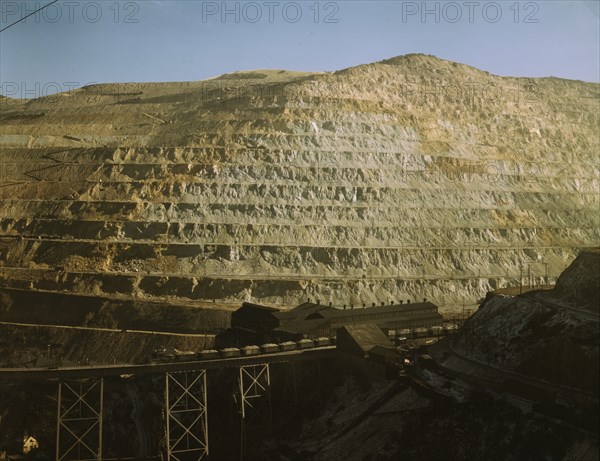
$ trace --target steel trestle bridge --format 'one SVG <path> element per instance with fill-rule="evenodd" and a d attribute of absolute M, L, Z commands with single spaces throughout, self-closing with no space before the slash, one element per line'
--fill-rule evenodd
<path fill-rule="evenodd" d="M 0 368 L 0 380 L 7 382 L 40 381 L 45 380 L 58 381 L 58 404 L 56 428 L 56 461 L 101 461 L 103 457 L 104 378 L 164 374 L 164 420 L 165 440 L 164 447 L 168 461 L 206 461 L 209 454 L 207 372 L 214 369 L 237 368 L 239 401 L 241 420 L 241 442 L 240 457 L 242 459 L 246 443 L 245 437 L 247 424 L 258 410 L 260 400 L 268 406 L 268 417 L 272 420 L 271 393 L 271 364 L 287 363 L 291 369 L 294 393 L 297 399 L 296 389 L 301 383 L 297 381 L 310 370 L 318 370 L 318 361 L 334 356 L 336 346 L 323 346 L 303 349 L 265 353 L 245 356 L 174 362 L 80 366 L 59 368 Z"/>

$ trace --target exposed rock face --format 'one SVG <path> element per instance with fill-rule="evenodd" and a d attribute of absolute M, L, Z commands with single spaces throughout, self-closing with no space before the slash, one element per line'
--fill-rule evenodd
<path fill-rule="evenodd" d="M 475 301 L 491 289 L 517 283 L 521 267 L 531 268 L 538 284 L 543 281 L 546 262 L 551 281 L 580 249 L 598 244 L 598 85 L 573 80 L 500 78 L 467 66 L 420 55 L 411 55 L 328 74 L 267 71 L 234 73 L 203 82 L 95 85 L 68 93 L 28 101 L 2 100 L 0 131 L 1 286 L 129 298 L 238 301 L 244 299 L 277 304 L 293 303 L 308 297 L 341 304 L 427 298 L 444 306 Z"/>
<path fill-rule="evenodd" d="M 501 368 L 516 371 L 536 378 L 582 390 L 598 395 L 599 383 L 599 328 L 598 305 L 594 305 L 595 313 L 591 308 L 593 302 L 600 297 L 600 250 L 584 251 L 561 275 L 556 288 L 549 291 L 533 292 L 515 297 L 495 296 L 488 298 L 475 315 L 467 321 L 455 340 L 455 347 L 464 354 Z"/>

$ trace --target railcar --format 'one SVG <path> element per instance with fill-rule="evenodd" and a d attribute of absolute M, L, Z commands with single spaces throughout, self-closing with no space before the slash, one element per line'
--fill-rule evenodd
<path fill-rule="evenodd" d="M 180 362 L 184 362 L 193 361 L 197 358 L 197 354 L 195 352 L 187 351 L 178 351 L 174 354 L 175 358 L 174 356 L 175 361 Z"/>
<path fill-rule="evenodd" d="M 332 343 L 330 338 L 326 337 L 320 337 L 315 340 L 315 346 L 319 347 L 322 346 L 328 346 Z"/>
<path fill-rule="evenodd" d="M 281 351 L 288 351 L 295 350 L 297 349 L 297 345 L 295 342 L 291 341 L 287 341 L 282 343 L 279 345 Z"/>
<path fill-rule="evenodd" d="M 208 349 L 210 350 L 204 350 L 200 351 L 197 355 L 199 359 L 203 360 L 208 359 L 214 359 L 219 357 L 219 353 L 218 351 L 213 349 Z"/>
<path fill-rule="evenodd" d="M 428 329 L 424 327 L 419 327 L 414 330 L 414 336 L 417 337 L 421 338 L 427 336 L 428 334 Z"/>
<path fill-rule="evenodd" d="M 314 341 L 311 339 L 305 339 L 307 338 L 297 341 L 298 349 L 306 349 L 314 347 Z"/>
<path fill-rule="evenodd" d="M 264 353 L 271 353 L 278 352 L 279 350 L 279 346 L 276 344 L 271 343 L 267 343 L 260 346 L 261 351 Z"/>
<path fill-rule="evenodd" d="M 240 351 L 242 356 L 248 356 L 257 355 L 261 353 L 261 350 L 259 346 L 253 345 L 247 345 L 249 346 L 242 347 Z"/>
<path fill-rule="evenodd" d="M 443 330 L 442 326 L 433 326 L 432 325 L 431 330 L 434 335 L 441 335 L 443 331 Z"/>
<path fill-rule="evenodd" d="M 226 358 L 235 357 L 239 357 L 240 355 L 240 349 L 233 347 L 229 347 L 231 348 L 225 348 L 220 351 L 221 357 Z"/>
<path fill-rule="evenodd" d="M 155 349 L 147 360 L 148 363 L 166 363 L 175 361 L 175 353 L 171 352 L 164 348 L 159 349 Z"/>

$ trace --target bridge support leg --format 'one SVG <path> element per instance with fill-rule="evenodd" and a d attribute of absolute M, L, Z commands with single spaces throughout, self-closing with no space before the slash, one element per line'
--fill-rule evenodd
<path fill-rule="evenodd" d="M 74 382 L 59 382 L 58 389 L 58 407 L 56 441 L 56 461 L 71 460 L 102 460 L 103 393 L 104 389 L 104 379 L 93 379 L 88 381 Z"/>
<path fill-rule="evenodd" d="M 239 381 L 241 401 L 241 415 L 244 420 L 249 414 L 249 410 L 255 408 L 252 401 L 265 395 L 269 396 L 269 389 L 271 384 L 270 377 L 270 371 L 269 364 L 263 364 L 259 365 L 241 366 L 239 370 Z M 270 397 L 269 399 L 269 408 L 270 406 Z M 271 412 L 270 407 L 268 412 Z"/>
<path fill-rule="evenodd" d="M 293 401 L 296 405 L 299 403 L 298 394 L 300 390 L 304 397 L 310 396 L 310 392 L 311 388 L 316 391 L 315 384 L 320 381 L 320 360 L 308 360 L 310 361 L 290 362 L 289 365 L 291 373 L 291 380 L 293 395 Z"/>
<path fill-rule="evenodd" d="M 209 448 L 208 439 L 208 421 L 206 375 L 206 370 L 171 373 L 167 372 L 165 376 L 166 438 L 167 461 L 199 461 L 208 459 Z"/>
<path fill-rule="evenodd" d="M 243 455 L 247 447 L 247 424 L 257 420 L 264 420 L 265 398 L 268 412 L 267 418 L 269 426 L 272 426 L 272 405 L 270 391 L 271 381 L 269 363 L 256 365 L 241 366 L 239 370 L 239 379 L 238 379 L 240 398 L 241 412 L 241 432 L 240 459 L 243 459 Z M 260 422 L 257 422 L 255 429 L 260 430 Z"/>

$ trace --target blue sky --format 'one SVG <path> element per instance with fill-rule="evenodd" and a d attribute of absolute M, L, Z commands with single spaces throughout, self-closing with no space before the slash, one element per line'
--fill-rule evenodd
<path fill-rule="evenodd" d="M 365 1 L 343 0 L 331 2 L 325 0 L 212 2 L 195 0 L 179 1 L 114 1 L 60 0 L 48 8 L 0 33 L 0 78 L 3 94 L 15 97 L 32 97 L 93 83 L 148 81 L 180 81 L 199 80 L 236 70 L 269 68 L 312 71 L 335 70 L 409 53 L 425 53 L 468 64 L 499 75 L 528 76 L 552 76 L 598 82 L 600 78 L 600 25 L 598 1 L 473 1 Z M 24 1 L 1 0 L 0 29 L 51 0 Z"/>

